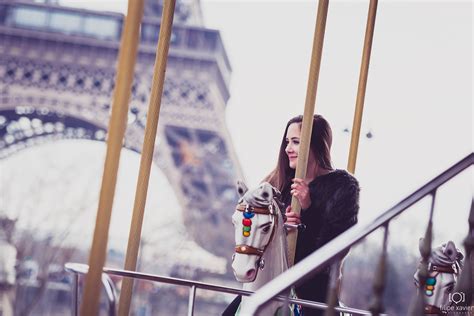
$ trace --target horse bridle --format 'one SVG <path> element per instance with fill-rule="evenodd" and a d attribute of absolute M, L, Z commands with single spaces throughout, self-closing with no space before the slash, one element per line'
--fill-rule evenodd
<path fill-rule="evenodd" d="M 245 212 L 251 212 L 257 214 L 270 215 L 272 220 L 272 229 L 270 237 L 268 243 L 262 248 L 256 248 L 245 244 L 235 245 L 235 253 L 243 254 L 248 255 L 254 255 L 258 256 L 257 262 L 257 266 L 263 269 L 264 263 L 262 257 L 267 247 L 272 240 L 275 231 L 276 223 L 278 217 L 275 209 L 272 202 L 268 207 L 256 207 L 248 205 L 249 204 L 239 203 L 236 208 L 236 211 Z"/>
<path fill-rule="evenodd" d="M 454 263 L 450 266 L 441 266 L 433 264 L 430 261 L 428 264 L 428 271 L 431 272 L 440 272 L 445 273 L 456 274 L 456 276 L 459 272 L 456 263 Z"/>

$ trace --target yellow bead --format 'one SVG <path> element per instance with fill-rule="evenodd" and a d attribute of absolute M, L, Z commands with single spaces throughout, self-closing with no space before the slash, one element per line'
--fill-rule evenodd
<path fill-rule="evenodd" d="M 426 288 L 426 290 L 434 290 L 434 286 L 432 285 L 427 285 Z"/>
<path fill-rule="evenodd" d="M 244 237 L 246 237 L 250 236 L 250 232 L 244 231 L 243 234 Z"/>

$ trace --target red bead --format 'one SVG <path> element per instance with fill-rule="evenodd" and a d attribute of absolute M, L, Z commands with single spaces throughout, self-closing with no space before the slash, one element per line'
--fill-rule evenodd
<path fill-rule="evenodd" d="M 252 222 L 250 219 L 243 219 L 242 223 L 243 223 L 244 226 L 251 226 Z"/>

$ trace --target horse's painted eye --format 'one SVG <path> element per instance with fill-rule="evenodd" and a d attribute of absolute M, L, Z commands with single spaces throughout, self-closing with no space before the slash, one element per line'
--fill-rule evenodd
<path fill-rule="evenodd" d="M 271 227 L 269 226 L 267 226 L 263 228 L 262 231 L 264 233 L 268 233 L 269 232 Z"/>
<path fill-rule="evenodd" d="M 449 285 L 446 290 L 448 291 L 446 292 L 452 292 L 454 289 L 454 285 Z"/>

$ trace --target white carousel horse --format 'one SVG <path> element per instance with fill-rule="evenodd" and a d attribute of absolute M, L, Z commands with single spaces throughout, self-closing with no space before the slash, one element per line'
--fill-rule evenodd
<path fill-rule="evenodd" d="M 425 299 L 425 314 L 428 315 L 432 314 L 439 315 L 445 314 L 446 311 L 449 310 L 449 306 L 456 302 L 461 293 L 455 293 L 454 288 L 462 268 L 462 261 L 464 257 L 462 253 L 458 250 L 453 241 L 449 241 L 433 249 L 429 259 L 428 268 L 428 277 L 425 285 L 422 291 Z M 416 286 L 419 287 L 419 266 L 414 276 Z M 422 245 L 422 238 L 420 241 L 420 252 Z"/>
<path fill-rule="evenodd" d="M 279 203 L 277 200 L 279 192 L 268 183 L 263 183 L 256 189 L 249 191 L 245 184 L 239 181 L 237 187 L 240 196 L 240 200 L 232 217 L 232 221 L 235 229 L 235 238 L 236 246 L 232 261 L 232 266 L 236 279 L 243 284 L 243 290 L 255 291 L 283 272 L 288 269 L 286 232 L 284 226 L 284 222 Z M 258 315 L 276 315 L 284 303 L 273 301 L 263 307 Z M 246 297 L 242 297 L 242 301 L 239 310 L 246 302 Z"/>

